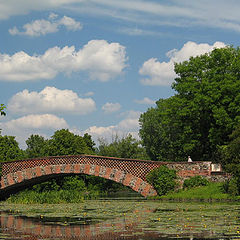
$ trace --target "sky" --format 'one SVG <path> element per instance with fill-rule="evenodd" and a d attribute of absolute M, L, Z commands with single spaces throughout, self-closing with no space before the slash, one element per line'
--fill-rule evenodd
<path fill-rule="evenodd" d="M 5 104 L 7 115 L 0 117 L 0 127 L 3 135 L 15 136 L 22 149 L 26 148 L 25 140 L 32 134 L 38 134 L 50 139 L 56 130 L 65 128 L 76 134 L 89 133 L 98 145 L 98 138 L 105 138 L 109 143 L 116 134 L 120 137 L 124 137 L 129 133 L 138 139 L 139 123 L 139 116 L 150 108 L 155 106 L 155 102 L 161 98 L 165 99 L 175 94 L 171 87 L 175 77 L 174 64 L 211 51 L 215 48 L 220 48 L 230 45 L 235 47 L 239 46 L 240 28 L 240 2 L 236 0 L 202 0 L 198 1 L 186 0 L 75 0 L 43 0 L 39 1 L 25 0 L 0 0 L 0 103 Z"/>

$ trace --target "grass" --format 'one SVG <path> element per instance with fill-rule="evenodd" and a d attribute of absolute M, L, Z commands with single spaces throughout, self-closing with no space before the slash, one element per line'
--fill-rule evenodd
<path fill-rule="evenodd" d="M 165 200 L 188 201 L 203 201 L 201 200 L 210 201 L 224 201 L 231 200 L 235 201 L 240 199 L 239 197 L 235 197 L 225 193 L 223 193 L 222 188 L 222 183 L 210 183 L 209 185 L 205 186 L 198 187 L 190 189 L 182 190 L 177 191 L 179 192 L 173 192 L 163 196 L 158 197 L 158 199 Z"/>
<path fill-rule="evenodd" d="M 42 204 L 46 203 L 50 204 L 71 203 L 80 203 L 84 201 L 84 199 L 94 199 L 98 197 L 98 192 L 81 192 L 77 191 L 65 190 L 53 191 L 55 190 L 41 192 L 37 192 L 33 190 L 26 190 L 14 195 L 11 195 L 7 200 L 8 203 L 29 204 L 37 204 L 35 203 Z"/>

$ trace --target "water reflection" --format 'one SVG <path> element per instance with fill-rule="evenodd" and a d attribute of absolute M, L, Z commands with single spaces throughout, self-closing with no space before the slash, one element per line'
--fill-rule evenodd
<path fill-rule="evenodd" d="M 40 221 L 36 219 L 17 216 L 17 217 L 9 214 L 5 212 L 1 212 L 0 223 L 2 236 L 5 235 L 4 239 L 8 239 L 8 237 L 14 237 L 14 239 L 22 239 L 26 240 L 30 239 L 34 240 L 41 239 L 82 239 L 86 240 L 91 239 L 105 240 L 110 239 L 139 239 L 139 237 L 134 235 L 134 228 L 136 224 L 130 222 L 123 218 L 118 220 L 113 222 L 109 221 L 92 225 L 85 223 L 81 225 L 72 224 L 67 226 L 67 223 L 46 222 Z M 159 235 L 153 232 L 146 232 L 142 239 L 158 239 Z"/>

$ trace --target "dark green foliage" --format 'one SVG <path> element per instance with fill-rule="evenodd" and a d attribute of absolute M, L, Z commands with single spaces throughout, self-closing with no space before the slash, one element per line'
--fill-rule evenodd
<path fill-rule="evenodd" d="M 240 195 L 240 185 L 239 178 L 235 177 L 234 177 L 229 180 L 225 182 L 224 183 L 222 187 L 223 192 L 226 193 L 231 194 L 229 195 L 235 196 Z"/>
<path fill-rule="evenodd" d="M 81 192 L 86 191 L 86 187 L 85 183 L 83 179 L 79 179 L 76 175 L 75 177 L 69 176 L 71 177 L 66 177 L 65 176 L 64 181 L 62 185 L 62 189 L 65 190 L 70 190 L 77 191 Z"/>
<path fill-rule="evenodd" d="M 79 203 L 83 202 L 84 198 L 83 194 L 81 192 L 71 191 L 62 190 L 58 191 L 49 191 L 41 192 L 41 193 L 31 190 L 25 190 L 15 195 L 9 196 L 11 197 L 7 199 L 7 202 L 11 203 L 26 204 L 37 204 L 35 203 L 41 204 L 46 203 L 50 204 L 71 203 Z"/>
<path fill-rule="evenodd" d="M 95 144 L 91 138 L 90 134 L 84 134 L 83 137 L 70 132 L 68 129 L 63 129 L 56 131 L 50 140 L 45 140 L 42 136 L 36 135 L 32 135 L 27 139 L 26 143 L 27 145 L 26 154 L 28 158 L 31 158 L 47 156 L 73 155 L 84 154 L 94 154 L 95 152 L 94 146 Z"/>
<path fill-rule="evenodd" d="M 5 116 L 6 114 L 4 110 L 6 107 L 5 108 L 4 104 L 0 104 L 0 115 L 1 115 Z"/>
<path fill-rule="evenodd" d="M 231 173 L 232 177 L 230 180 L 226 181 L 223 187 L 224 192 L 228 193 L 235 196 L 240 195 L 240 163 L 233 163 L 231 164 L 227 164 L 225 167 L 226 171 L 230 173 Z"/>
<path fill-rule="evenodd" d="M 147 181 L 154 187 L 160 197 L 161 196 L 166 194 L 169 192 L 174 190 L 176 186 L 176 177 L 177 179 L 176 171 L 165 166 L 161 166 L 158 168 L 156 168 L 149 173 L 146 177 Z"/>
<path fill-rule="evenodd" d="M 87 154 L 93 154 L 93 152 L 91 148 L 90 149 L 82 136 L 76 135 L 72 133 L 67 129 L 63 129 L 55 132 L 54 134 L 48 142 L 47 153 L 47 155 L 51 156 L 64 155 L 68 155 Z M 91 137 L 84 138 L 88 140 L 88 145 L 91 138 Z"/>
<path fill-rule="evenodd" d="M 87 190 L 84 180 L 81 177 L 77 176 L 66 176 L 68 177 L 54 179 L 38 184 L 34 185 L 31 189 L 35 190 L 35 191 L 40 193 L 42 192 L 55 191 L 62 190 L 77 191 L 82 192 Z"/>
<path fill-rule="evenodd" d="M 87 134 L 86 132 L 83 137 L 83 139 L 86 144 L 88 148 L 91 152 L 92 153 L 96 152 L 95 151 L 95 147 L 94 149 L 95 143 L 92 139 L 90 134 L 89 136 L 88 132 Z"/>
<path fill-rule="evenodd" d="M 50 181 L 49 181 L 34 185 L 34 186 L 31 188 L 35 191 L 39 193 L 44 192 L 53 191 L 57 191 L 61 188 L 60 187 L 57 183 L 55 179 L 54 179 Z"/>
<path fill-rule="evenodd" d="M 125 137 L 121 138 L 120 138 L 116 135 L 112 143 L 107 143 L 105 140 L 101 139 L 99 140 L 100 142 L 97 153 L 99 155 L 106 156 L 123 158 L 140 159 L 149 159 L 144 148 L 141 146 L 141 142 L 133 138 L 131 134 L 130 134 Z"/>
<path fill-rule="evenodd" d="M 95 199 L 101 196 L 103 196 L 110 192 L 113 192 L 120 189 L 118 185 L 121 185 L 111 181 L 97 177 L 93 176 L 87 176 L 69 176 L 62 178 L 53 179 L 43 183 L 37 184 L 30 188 L 11 196 L 7 201 L 13 203 L 76 203 L 81 202 L 85 199 Z M 122 185 L 122 190 L 124 187 Z"/>
<path fill-rule="evenodd" d="M 231 172 L 235 171 L 235 164 L 236 165 L 240 164 L 240 125 L 238 125 L 238 126 L 232 133 L 229 137 L 230 138 L 230 142 L 226 145 L 219 147 L 219 152 L 218 150 L 220 162 L 223 166 L 226 169 Z M 237 170 L 238 168 L 238 167 L 236 168 Z"/>
<path fill-rule="evenodd" d="M 27 146 L 26 153 L 27 157 L 30 158 L 42 157 L 47 155 L 47 149 L 48 141 L 44 139 L 45 138 L 39 135 L 31 135 L 26 141 Z"/>
<path fill-rule="evenodd" d="M 13 136 L 1 136 L 0 134 L 0 162 L 2 162 L 18 160 L 24 159 L 26 157 L 23 150 L 20 149 L 17 142 Z"/>
<path fill-rule="evenodd" d="M 200 176 L 193 176 L 195 177 L 190 177 L 190 178 L 185 180 L 183 184 L 183 189 L 190 189 L 196 187 L 202 186 L 206 186 L 210 183 L 209 182 L 207 179 Z"/>
<path fill-rule="evenodd" d="M 176 93 L 175 95 L 167 99 L 160 99 L 157 103 L 156 107 L 150 109 L 140 117 L 140 135 L 151 159 L 156 160 L 163 160 L 174 161 L 185 160 L 189 154 L 195 160 L 203 160 L 210 159 L 217 162 L 219 158 L 218 151 L 220 146 L 227 145 L 230 141 L 229 136 L 240 122 L 240 80 L 240 76 L 239 72 L 240 66 L 240 48 L 227 47 L 222 49 L 216 49 L 211 52 L 198 57 L 190 58 L 190 60 L 175 65 L 175 71 L 178 76 L 172 86 Z"/>

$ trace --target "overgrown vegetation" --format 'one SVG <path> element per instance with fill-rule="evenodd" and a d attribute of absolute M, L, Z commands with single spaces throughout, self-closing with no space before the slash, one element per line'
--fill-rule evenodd
<path fill-rule="evenodd" d="M 206 186 L 210 183 L 209 182 L 207 179 L 202 177 L 203 176 L 193 176 L 195 177 L 191 177 L 185 180 L 183 184 L 183 189 L 190 189 L 196 187 L 202 186 Z"/>
<path fill-rule="evenodd" d="M 239 198 L 234 198 L 230 195 L 226 193 L 224 193 L 222 189 L 223 183 L 215 183 L 211 182 L 206 186 L 201 186 L 189 189 L 183 189 L 179 190 L 176 192 L 172 192 L 166 195 L 159 197 L 158 199 L 166 200 L 181 201 L 200 201 L 204 200 L 206 201 L 210 201 L 239 200 Z"/>
<path fill-rule="evenodd" d="M 17 194 L 13 195 L 8 198 L 7 202 L 12 203 L 30 204 L 37 203 L 41 204 L 44 203 L 77 203 L 81 202 L 86 199 L 95 199 L 105 195 L 110 192 L 113 192 L 120 189 L 124 189 L 127 190 L 123 186 L 112 181 L 109 181 L 98 177 L 90 176 L 69 176 L 62 179 L 53 179 L 49 181 L 38 184 Z"/>
<path fill-rule="evenodd" d="M 164 195 L 171 191 L 175 191 L 174 190 L 176 187 L 176 177 L 177 179 L 176 171 L 165 166 L 161 166 L 158 168 L 156 168 L 149 173 L 146 177 L 147 181 L 154 187 L 158 194 L 160 196 Z"/>

